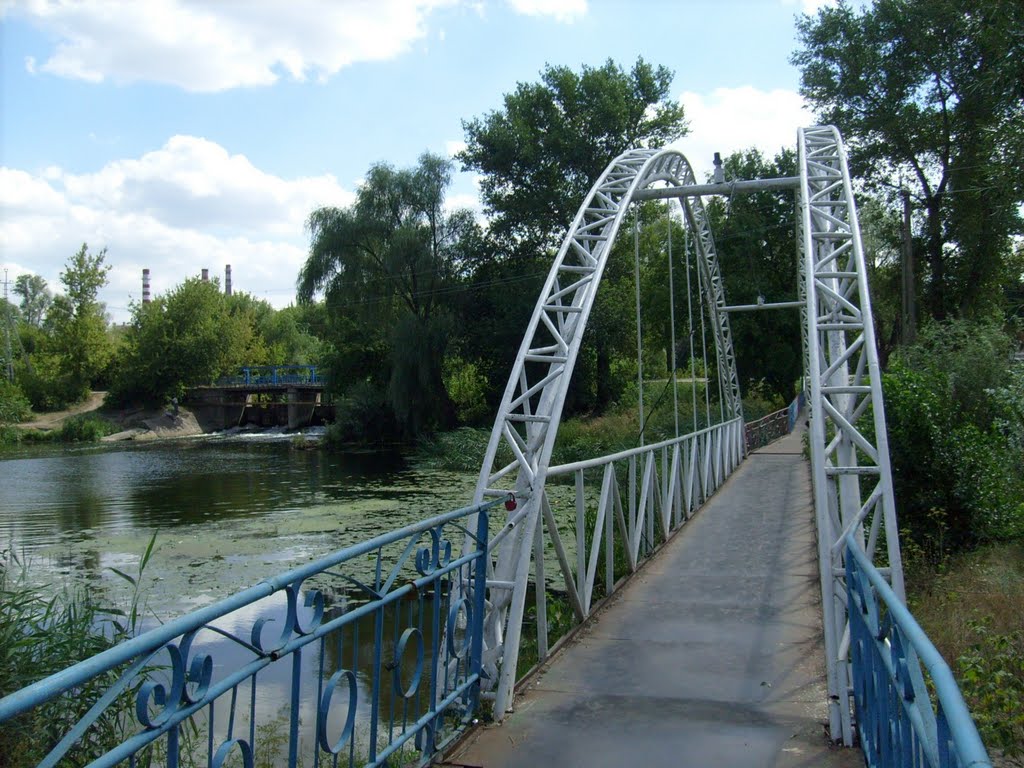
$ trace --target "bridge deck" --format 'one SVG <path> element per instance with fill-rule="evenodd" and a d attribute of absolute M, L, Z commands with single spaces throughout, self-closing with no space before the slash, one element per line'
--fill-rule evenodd
<path fill-rule="evenodd" d="M 450 761 L 454 764 L 500 768 L 551 766 L 726 766 L 730 767 L 863 766 L 859 750 L 828 746 L 824 655 L 810 479 L 797 433 L 752 454 L 699 513 L 663 549 L 534 679 L 504 723 L 479 729 Z"/>

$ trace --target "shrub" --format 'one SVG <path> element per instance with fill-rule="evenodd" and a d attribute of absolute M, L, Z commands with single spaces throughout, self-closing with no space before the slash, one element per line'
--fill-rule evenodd
<path fill-rule="evenodd" d="M 25 420 L 31 413 L 30 403 L 24 395 L 18 385 L 10 381 L 5 377 L 0 377 L 0 424 L 15 423 Z"/>
<path fill-rule="evenodd" d="M 368 382 L 358 382 L 343 396 L 335 401 L 335 421 L 327 429 L 325 440 L 328 446 L 350 445 L 355 443 L 380 445 L 398 442 L 400 438 L 400 430 L 397 420 L 384 392 L 378 389 Z"/>
<path fill-rule="evenodd" d="M 94 414 L 85 414 L 66 419 L 57 433 L 60 442 L 97 442 L 103 437 L 113 433 L 117 429 L 110 422 L 103 418 Z"/>
<path fill-rule="evenodd" d="M 1024 433 L 1024 409 L 1019 398 L 1024 389 L 1024 378 L 1011 368 L 1005 336 L 990 325 L 959 322 L 930 326 L 921 343 L 901 352 L 883 378 L 889 443 L 900 528 L 909 537 L 908 546 L 935 563 L 947 555 L 985 541 L 1009 540 L 1024 535 L 1024 477 L 1019 440 Z"/>
<path fill-rule="evenodd" d="M 957 659 L 956 666 L 962 692 L 975 720 L 984 743 L 991 749 L 999 750 L 1003 756 L 1017 765 L 1024 765 L 1024 630 L 1001 633 L 992 630 L 988 621 L 970 623 L 977 639 L 970 648 Z"/>
<path fill-rule="evenodd" d="M 467 362 L 457 356 L 445 359 L 443 374 L 444 384 L 450 398 L 455 407 L 459 423 L 471 425 L 481 424 L 489 419 L 492 415 L 486 399 L 488 380 L 473 362 Z"/>

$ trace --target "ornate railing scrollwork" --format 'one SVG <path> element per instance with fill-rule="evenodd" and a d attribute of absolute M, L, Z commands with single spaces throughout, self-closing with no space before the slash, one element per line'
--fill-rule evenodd
<path fill-rule="evenodd" d="M 499 500 L 440 515 L 327 556 L 145 633 L 0 700 L 0 728 L 20 717 L 46 717 L 46 713 L 61 711 L 85 688 L 98 691 L 82 716 L 51 746 L 42 766 L 67 760 L 109 767 L 129 759 L 139 764 L 157 756 L 168 765 L 176 766 L 184 756 L 207 765 L 253 765 L 261 749 L 281 747 L 281 736 L 265 736 L 264 725 L 287 734 L 282 754 L 269 757 L 292 765 L 344 758 L 348 765 L 383 765 L 394 753 L 416 747 L 425 763 L 472 719 L 479 700 L 489 511 Z M 239 608 L 258 613 L 247 633 L 226 625 L 239 622 Z M 454 557 L 450 536 L 466 537 L 475 545 Z M 315 723 L 301 715 L 307 699 L 313 706 Z"/>

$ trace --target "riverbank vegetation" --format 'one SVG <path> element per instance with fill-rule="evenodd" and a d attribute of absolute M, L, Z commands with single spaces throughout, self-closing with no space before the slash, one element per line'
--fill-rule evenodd
<path fill-rule="evenodd" d="M 123 575 L 132 585 L 125 606 L 101 605 L 98 594 L 72 583 L 44 587 L 31 584 L 26 577 L 26 565 L 10 550 L 0 551 L 0 698 L 97 654 L 138 633 L 140 616 L 139 585 L 148 559 L 152 552 L 155 537 L 142 557 L 136 576 Z M 115 673 L 98 676 L 76 691 L 76 695 L 47 702 L 5 723 L 0 732 L 0 764 L 9 767 L 38 765 L 47 754 L 82 717 L 116 679 Z M 84 766 L 133 733 L 133 696 L 123 694 L 100 716 L 89 732 L 89 737 L 78 743 L 65 757 L 61 765 Z"/>

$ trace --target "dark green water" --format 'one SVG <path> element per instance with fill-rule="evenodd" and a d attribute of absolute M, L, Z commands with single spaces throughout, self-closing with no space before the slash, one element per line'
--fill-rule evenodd
<path fill-rule="evenodd" d="M 421 470 L 396 453 L 339 453 L 296 449 L 288 437 L 211 438 L 26 452 L 0 458 L 0 550 L 13 550 L 28 566 L 31 580 L 41 582 L 67 577 L 86 580 L 108 592 L 120 588 L 110 566 L 133 574 L 151 536 L 156 533 L 156 549 L 143 578 L 150 611 L 163 619 L 214 601 L 267 577 L 419 519 L 463 506 L 470 500 L 475 480 L 473 475 Z"/>

